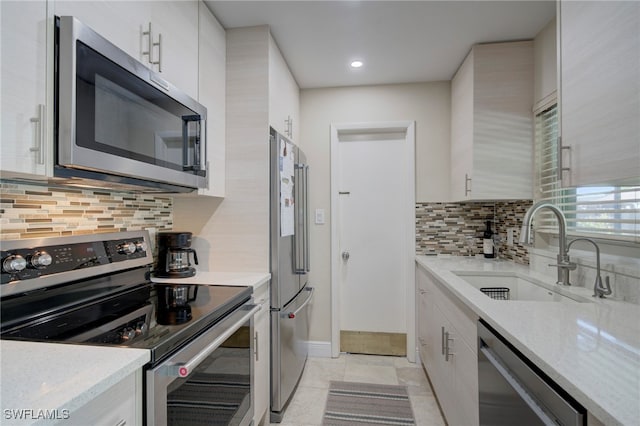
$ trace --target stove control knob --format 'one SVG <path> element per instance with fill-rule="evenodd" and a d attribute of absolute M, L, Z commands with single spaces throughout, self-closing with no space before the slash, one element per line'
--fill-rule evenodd
<path fill-rule="evenodd" d="M 51 265 L 52 261 L 52 256 L 44 251 L 40 251 L 33 254 L 30 258 L 30 266 L 37 268 L 43 268 Z"/>
<path fill-rule="evenodd" d="M 140 322 L 136 324 L 135 334 L 138 335 L 143 335 L 147 332 L 148 328 L 147 324 L 144 322 Z"/>
<path fill-rule="evenodd" d="M 139 241 L 135 243 L 136 251 L 141 252 L 145 252 L 147 249 L 147 244 L 143 241 Z"/>
<path fill-rule="evenodd" d="M 13 273 L 21 271 L 25 269 L 27 265 L 27 263 L 24 257 L 15 253 L 14 255 L 11 255 L 4 259 L 2 266 L 3 270 L 8 273 Z"/>
<path fill-rule="evenodd" d="M 122 340 L 124 341 L 128 341 L 132 339 L 136 336 L 136 332 L 133 328 L 129 327 L 126 327 L 122 332 Z"/>
<path fill-rule="evenodd" d="M 136 249 L 136 244 L 135 244 L 131 242 L 127 242 L 120 244 L 118 247 L 118 252 L 121 254 L 131 254 L 135 253 Z"/>

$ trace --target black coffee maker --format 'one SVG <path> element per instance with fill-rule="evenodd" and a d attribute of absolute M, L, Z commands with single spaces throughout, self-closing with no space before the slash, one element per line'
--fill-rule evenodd
<path fill-rule="evenodd" d="M 183 278 L 195 276 L 196 271 L 190 261 L 191 254 L 193 254 L 193 259 L 196 266 L 198 262 L 196 251 L 190 248 L 192 239 L 192 232 L 160 232 L 157 237 L 158 245 L 158 261 L 154 273 L 155 277 L 170 278 Z"/>

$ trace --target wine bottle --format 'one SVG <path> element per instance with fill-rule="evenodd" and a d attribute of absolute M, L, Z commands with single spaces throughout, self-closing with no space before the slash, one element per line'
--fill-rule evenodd
<path fill-rule="evenodd" d="M 493 233 L 491 229 L 491 221 L 486 221 L 486 228 L 483 234 L 483 254 L 485 258 L 495 258 L 495 252 L 493 238 Z"/>

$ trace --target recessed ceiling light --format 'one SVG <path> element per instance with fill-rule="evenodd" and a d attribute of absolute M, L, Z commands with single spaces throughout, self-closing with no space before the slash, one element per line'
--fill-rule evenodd
<path fill-rule="evenodd" d="M 352 61 L 350 65 L 353 68 L 359 68 L 363 66 L 363 62 L 358 60 L 354 60 L 356 61 Z"/>

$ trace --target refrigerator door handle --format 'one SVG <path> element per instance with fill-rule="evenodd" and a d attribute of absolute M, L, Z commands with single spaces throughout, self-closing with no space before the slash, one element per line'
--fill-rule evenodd
<path fill-rule="evenodd" d="M 287 313 L 283 313 L 282 316 L 284 318 L 294 319 L 299 312 L 310 302 L 313 296 L 315 289 L 314 287 L 306 287 L 304 291 L 308 291 L 310 293 L 306 300 L 294 311 L 289 312 Z"/>
<path fill-rule="evenodd" d="M 309 175 L 309 166 L 304 164 L 304 232 L 304 237 L 305 241 L 304 250 L 304 272 L 310 272 L 310 249 L 309 226 L 309 205 L 308 201 L 309 197 L 309 181 L 308 183 Z"/>
<path fill-rule="evenodd" d="M 309 249 L 309 232 L 307 222 L 308 209 L 307 182 L 309 165 L 297 163 L 295 167 L 296 174 L 295 178 L 296 186 L 296 214 L 296 230 L 293 242 L 294 248 L 294 272 L 297 274 L 304 274 L 309 271 L 309 261 L 308 257 Z"/>

